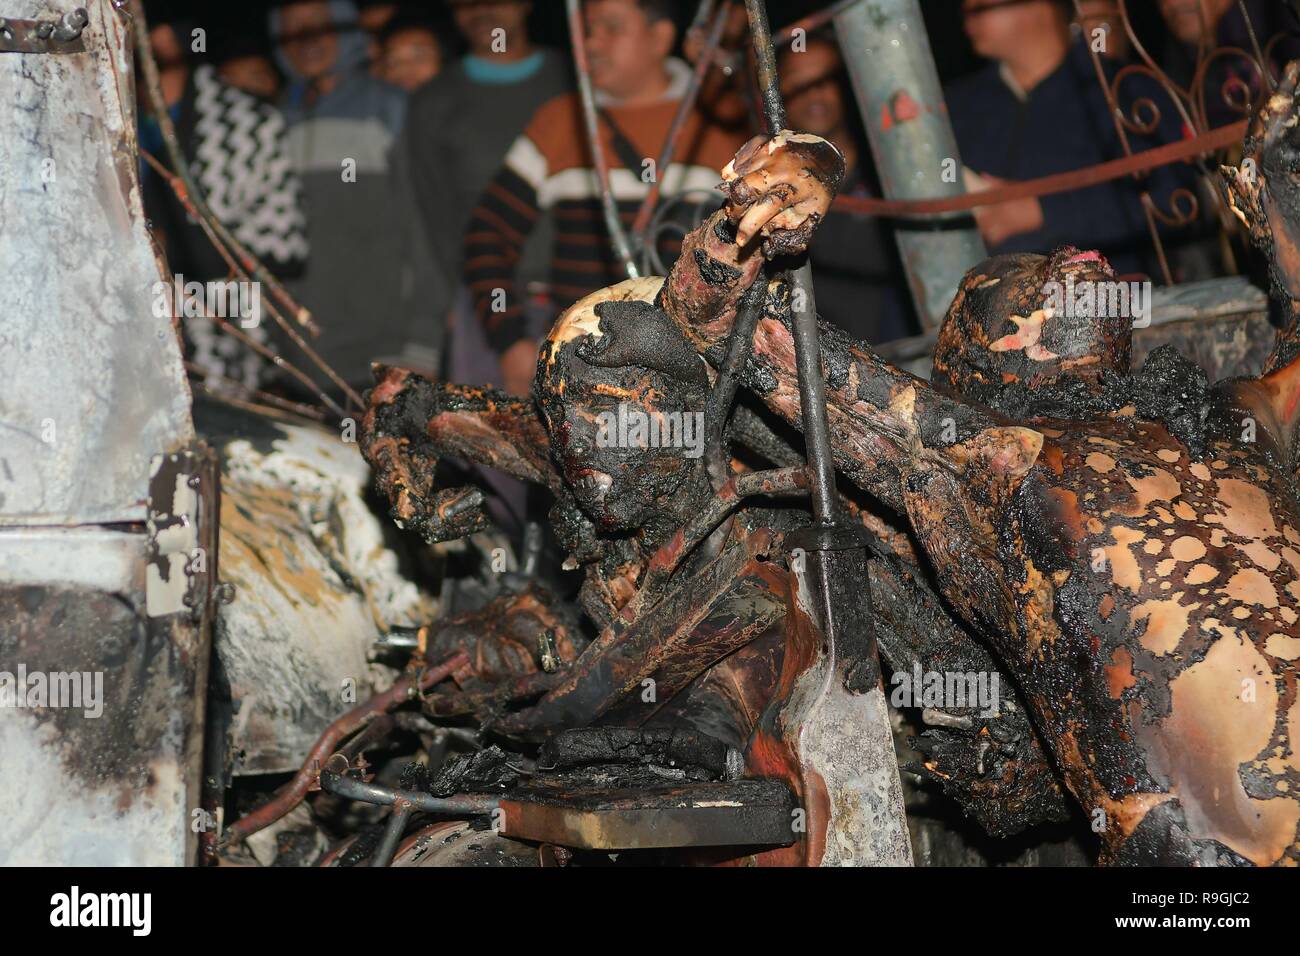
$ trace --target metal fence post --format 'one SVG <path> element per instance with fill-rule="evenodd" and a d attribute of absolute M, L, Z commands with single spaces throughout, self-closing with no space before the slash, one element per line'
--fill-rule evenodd
<path fill-rule="evenodd" d="M 886 199 L 937 198 L 964 194 L 960 161 L 918 0 L 864 0 L 836 15 L 834 23 Z M 954 227 L 954 222 L 901 222 L 895 227 L 900 253 L 919 318 L 927 331 L 938 327 L 965 271 L 986 257 L 985 246 L 974 224 Z"/>

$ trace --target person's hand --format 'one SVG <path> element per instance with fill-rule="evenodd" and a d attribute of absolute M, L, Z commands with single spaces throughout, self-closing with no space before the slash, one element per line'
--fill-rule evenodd
<path fill-rule="evenodd" d="M 522 339 L 511 346 L 502 354 L 500 361 L 503 378 L 503 388 L 512 395 L 525 396 L 530 394 L 537 368 L 538 356 L 538 344 L 534 339 Z"/>
<path fill-rule="evenodd" d="M 1042 227 L 1044 222 L 1042 207 L 1037 198 L 1029 197 L 988 206 L 978 207 L 974 210 L 977 225 L 982 236 L 989 246 L 995 247 L 1015 236 L 1036 231 Z M 990 189 L 1011 185 L 1013 181 L 981 173 L 980 180 L 983 188 Z"/>
<path fill-rule="evenodd" d="M 745 247 L 757 234 L 763 236 L 763 254 L 768 257 L 800 253 L 806 250 L 814 230 L 827 211 L 843 177 L 845 168 L 843 157 L 830 141 L 814 135 L 783 130 L 773 137 L 761 136 L 751 139 L 722 171 L 723 182 L 720 188 L 727 194 L 726 215 L 737 227 L 737 246 Z"/>

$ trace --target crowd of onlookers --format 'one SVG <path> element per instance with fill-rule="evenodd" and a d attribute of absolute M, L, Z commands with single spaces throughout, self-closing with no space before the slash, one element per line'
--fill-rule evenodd
<path fill-rule="evenodd" d="M 569 50 L 540 44 L 533 33 L 542 0 L 450 0 L 404 3 L 351 0 L 289 0 L 234 27 L 217 28 L 171 1 L 152 5 L 151 36 L 168 110 L 195 179 L 218 218 L 278 275 L 321 327 L 317 350 L 351 385 L 366 386 L 371 360 L 392 361 L 458 380 L 526 390 L 535 369 L 537 340 L 562 309 L 583 295 L 626 276 L 607 237 Z M 1097 73 L 1113 78 L 1136 54 L 1111 0 L 1053 0 L 951 0 L 970 47 L 985 64 L 944 84 L 968 189 L 1065 172 L 1118 157 L 1124 149 Z M 742 4 L 736 4 L 695 109 L 688 115 L 667 168 L 653 168 L 705 44 L 694 0 L 583 0 L 587 51 L 611 193 L 628 228 L 657 179 L 661 216 L 670 222 L 718 182 L 719 169 L 758 128 Z M 1156 273 L 1149 226 L 1161 229 L 1175 280 L 1206 278 L 1231 268 L 1209 196 L 1195 221 L 1175 227 L 1162 222 L 1180 192 L 1205 189 L 1192 164 L 1075 191 L 981 208 L 974 220 L 990 252 L 1045 251 L 1066 243 L 1103 250 L 1121 273 Z M 918 331 L 888 223 L 832 210 L 812 251 L 819 312 L 856 336 L 878 343 Z M 783 47 L 779 62 L 790 127 L 820 134 L 840 146 L 849 166 L 842 193 L 869 197 L 880 188 L 834 32 L 818 32 Z M 1253 47 L 1238 0 L 1158 0 L 1158 42 L 1143 45 L 1175 83 L 1192 84 L 1200 46 Z M 143 166 L 147 209 L 174 271 L 197 281 L 223 279 L 230 270 L 156 170 Z M 194 364 L 246 384 L 268 385 L 274 369 L 200 320 L 186 320 L 188 345 Z M 1126 106 L 1147 97 L 1160 108 L 1158 122 L 1145 112 L 1124 134 L 1135 151 L 1192 135 L 1187 119 L 1149 77 L 1133 74 L 1118 87 Z M 1262 81 L 1243 56 L 1216 58 L 1200 80 L 1211 127 L 1243 118 L 1229 103 L 1259 95 Z M 1294 27 L 1282 3 L 1249 0 L 1250 24 L 1260 42 Z M 142 108 L 141 148 L 166 161 L 157 119 Z M 670 262 L 682 232 L 668 227 L 655 235 L 656 258 Z M 1276 61 L 1297 53 L 1288 37 L 1271 50 Z M 264 326 L 248 334 L 275 339 Z"/>

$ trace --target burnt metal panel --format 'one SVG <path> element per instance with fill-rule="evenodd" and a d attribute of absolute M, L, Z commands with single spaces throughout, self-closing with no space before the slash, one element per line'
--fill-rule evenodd
<path fill-rule="evenodd" d="M 0 688 L 0 747 L 8 772 L 0 775 L 0 865 L 182 865 L 194 861 L 196 842 L 191 825 L 197 797 L 201 711 L 208 645 L 187 614 L 150 618 L 144 599 L 148 538 L 143 534 L 93 528 L 0 530 L 0 685 L 8 679 L 8 695 Z M 84 674 L 80 699 L 43 700 L 31 693 L 38 673 L 52 685 L 56 675 Z M 24 677 L 22 701 L 16 695 L 18 676 Z"/>
<path fill-rule="evenodd" d="M 796 841 L 796 805 L 790 791 L 781 781 L 752 779 L 721 783 L 695 783 L 653 788 L 610 790 L 600 787 L 539 786 L 502 800 L 500 835 L 582 849 L 607 850 L 721 846 L 788 845 Z"/>
<path fill-rule="evenodd" d="M 231 700 L 229 742 L 233 775 L 296 771 L 321 732 L 337 715 L 391 682 L 391 673 L 368 662 L 369 651 L 390 628 L 417 628 L 437 616 L 437 600 L 402 574 L 399 533 L 374 513 L 365 502 L 370 473 L 355 444 L 322 427 L 277 422 L 202 400 L 197 411 L 200 427 L 221 454 L 222 481 L 220 566 L 223 586 L 233 589 L 233 601 L 217 608 L 214 644 Z"/>
<path fill-rule="evenodd" d="M 164 271 L 146 228 L 136 168 L 133 72 L 124 13 L 117 13 L 109 0 L 88 0 L 83 52 L 60 55 L 15 52 L 0 54 L 0 170 L 4 170 L 0 193 L 0 316 L 0 525 L 143 521 L 151 456 L 187 445 L 194 437 L 179 344 L 168 310 L 155 308 Z M 48 19 L 70 13 L 76 5 L 28 0 L 0 0 L 0 18 Z"/>

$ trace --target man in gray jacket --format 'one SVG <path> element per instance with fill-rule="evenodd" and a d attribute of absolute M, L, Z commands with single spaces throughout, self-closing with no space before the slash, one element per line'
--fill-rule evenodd
<path fill-rule="evenodd" d="M 414 205 L 405 158 L 394 148 L 405 120 L 406 96 L 400 90 L 371 77 L 366 70 L 366 44 L 352 0 L 296 0 L 270 12 L 271 35 L 278 42 L 277 59 L 289 80 L 280 105 L 288 123 L 288 153 L 303 182 L 311 251 L 303 276 L 285 285 L 312 313 L 323 331 L 316 348 L 348 383 L 359 389 L 370 385 L 369 362 L 381 359 L 428 370 L 437 367 L 441 330 L 429 311 L 438 279 Z"/>

